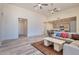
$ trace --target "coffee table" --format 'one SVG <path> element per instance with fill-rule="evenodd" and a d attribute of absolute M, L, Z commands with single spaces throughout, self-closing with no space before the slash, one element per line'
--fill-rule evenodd
<path fill-rule="evenodd" d="M 44 38 L 44 45 L 47 46 L 51 45 L 51 43 L 54 43 L 54 50 L 58 52 L 62 50 L 63 49 L 63 45 L 65 42 L 65 41 L 58 39 L 49 37 L 45 37 L 47 38 Z"/>

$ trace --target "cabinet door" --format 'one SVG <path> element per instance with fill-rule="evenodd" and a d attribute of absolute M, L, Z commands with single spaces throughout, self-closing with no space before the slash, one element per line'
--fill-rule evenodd
<path fill-rule="evenodd" d="M 64 30 L 69 31 L 69 23 L 65 23 L 64 26 Z"/>

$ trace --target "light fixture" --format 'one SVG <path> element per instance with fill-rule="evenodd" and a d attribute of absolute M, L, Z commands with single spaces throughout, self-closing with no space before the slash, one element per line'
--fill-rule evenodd
<path fill-rule="evenodd" d="M 40 3 L 38 5 L 39 7 L 42 6 Z"/>
<path fill-rule="evenodd" d="M 55 12 L 52 10 L 49 12 L 52 14 Z"/>

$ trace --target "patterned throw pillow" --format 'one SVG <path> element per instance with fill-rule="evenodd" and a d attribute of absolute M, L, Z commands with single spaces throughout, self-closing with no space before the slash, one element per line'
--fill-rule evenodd
<path fill-rule="evenodd" d="M 68 36 L 70 35 L 66 32 L 61 32 L 61 37 L 66 38 L 70 37 Z"/>

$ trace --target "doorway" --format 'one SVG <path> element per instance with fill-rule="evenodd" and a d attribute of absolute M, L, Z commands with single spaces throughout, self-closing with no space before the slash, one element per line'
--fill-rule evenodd
<path fill-rule="evenodd" d="M 19 33 L 19 37 L 23 36 L 27 37 L 27 19 L 22 18 L 18 18 L 18 27 L 19 31 L 18 29 Z"/>

